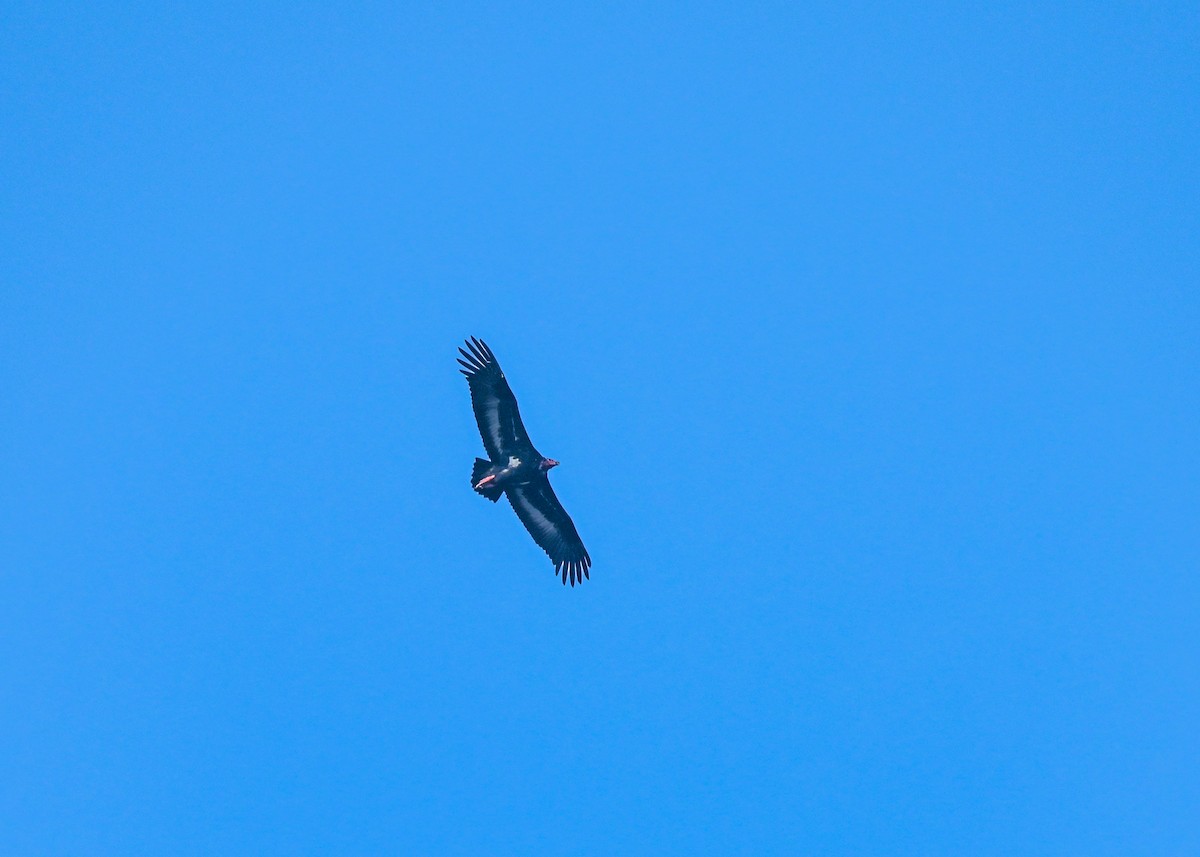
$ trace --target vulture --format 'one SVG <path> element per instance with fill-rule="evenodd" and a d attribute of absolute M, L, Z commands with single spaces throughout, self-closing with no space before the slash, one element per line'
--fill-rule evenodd
<path fill-rule="evenodd" d="M 560 462 L 541 455 L 532 445 L 520 416 L 516 399 L 493 353 L 485 343 L 473 337 L 459 351 L 462 356 L 458 361 L 468 382 L 472 406 L 488 459 L 476 458 L 471 476 L 473 490 L 494 502 L 506 495 L 515 512 L 536 543 L 547 553 L 563 583 L 575 584 L 589 577 L 591 561 L 571 519 L 557 498 L 549 482 L 548 472 Z"/>

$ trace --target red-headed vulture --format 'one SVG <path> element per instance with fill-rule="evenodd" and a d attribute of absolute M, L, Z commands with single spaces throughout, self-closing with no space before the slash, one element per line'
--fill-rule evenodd
<path fill-rule="evenodd" d="M 473 409 L 488 459 L 476 458 L 471 477 L 472 488 L 495 503 L 503 493 L 536 543 L 547 553 L 563 583 L 570 582 L 572 586 L 588 577 L 591 561 L 571 519 L 557 498 L 549 482 L 548 471 L 560 463 L 541 455 L 532 445 L 521 419 L 516 399 L 494 355 L 485 343 L 472 337 L 460 351 L 462 357 L 458 361 L 468 382 Z"/>

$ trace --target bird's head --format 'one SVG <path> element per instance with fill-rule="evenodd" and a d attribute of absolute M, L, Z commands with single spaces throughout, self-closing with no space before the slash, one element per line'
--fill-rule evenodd
<path fill-rule="evenodd" d="M 558 461 L 548 458 L 543 458 L 541 462 L 540 466 L 543 471 L 547 471 L 552 468 L 559 465 Z"/>

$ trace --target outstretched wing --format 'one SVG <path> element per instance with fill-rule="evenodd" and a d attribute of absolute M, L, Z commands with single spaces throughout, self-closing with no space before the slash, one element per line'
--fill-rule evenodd
<path fill-rule="evenodd" d="M 516 513 L 537 544 L 548 554 L 564 584 L 569 580 L 572 586 L 588 577 L 591 561 L 571 519 L 553 492 L 548 479 L 540 478 L 528 484 L 512 486 L 507 491 L 508 498 Z"/>
<path fill-rule="evenodd" d="M 484 342 L 472 338 L 466 343 L 469 350 L 459 349 L 464 359 L 458 359 L 469 385 L 472 404 L 485 449 L 493 461 L 504 459 L 515 451 L 529 447 L 530 443 L 520 416 L 516 400 L 493 354 Z"/>

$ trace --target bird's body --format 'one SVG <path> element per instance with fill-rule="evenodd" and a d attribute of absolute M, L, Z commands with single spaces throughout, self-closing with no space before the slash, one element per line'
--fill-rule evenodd
<path fill-rule="evenodd" d="M 544 473 L 540 465 L 541 458 L 535 455 L 522 459 L 515 455 L 510 456 L 508 462 L 496 463 L 482 459 L 476 459 L 486 464 L 485 471 L 479 474 L 479 480 L 475 479 L 476 474 L 472 474 L 477 491 L 481 484 L 485 486 L 489 484 L 501 490 L 510 486 L 528 485 Z"/>
<path fill-rule="evenodd" d="M 474 412 L 489 459 L 476 458 L 470 481 L 474 490 L 494 502 L 506 494 L 518 516 L 537 544 L 545 550 L 564 582 L 573 585 L 588 577 L 591 560 L 570 518 L 555 495 L 548 480 L 548 471 L 560 463 L 543 456 L 533 447 L 522 423 L 515 398 L 492 352 L 483 342 L 473 338 L 467 342 L 467 350 L 460 348 L 462 371 L 468 380 Z"/>

